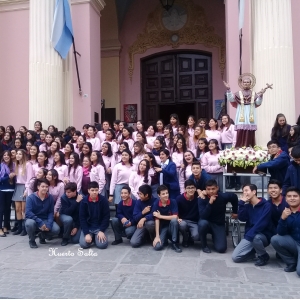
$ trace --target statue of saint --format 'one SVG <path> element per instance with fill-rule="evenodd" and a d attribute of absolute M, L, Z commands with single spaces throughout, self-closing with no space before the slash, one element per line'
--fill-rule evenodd
<path fill-rule="evenodd" d="M 233 107 L 237 108 L 235 120 L 235 129 L 237 133 L 236 147 L 241 147 L 245 146 L 247 147 L 255 145 L 255 132 L 257 129 L 256 108 L 262 104 L 263 95 L 268 88 L 272 89 L 272 85 L 267 84 L 266 88 L 262 89 L 257 95 L 252 89 L 255 85 L 256 81 L 255 76 L 249 73 L 246 73 L 239 76 L 238 83 L 241 89 L 241 90 L 233 94 L 230 88 L 229 82 L 222 81 L 227 89 L 227 100 L 231 103 Z"/>

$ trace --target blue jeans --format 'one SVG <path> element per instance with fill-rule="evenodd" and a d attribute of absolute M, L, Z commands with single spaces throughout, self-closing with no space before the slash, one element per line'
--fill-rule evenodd
<path fill-rule="evenodd" d="M 87 243 L 85 240 L 85 236 L 83 232 L 82 230 L 81 233 L 79 243 L 81 247 L 81 248 L 85 249 L 90 248 L 94 240 L 97 248 L 102 249 L 106 249 L 108 245 L 108 239 L 106 234 L 104 232 L 106 239 L 104 242 L 99 241 L 98 237 L 97 239 L 97 233 L 98 235 L 99 231 L 94 231 L 89 233 L 92 237 L 92 241 L 91 243 Z"/>
<path fill-rule="evenodd" d="M 29 241 L 31 242 L 35 241 L 35 237 L 36 231 L 39 231 L 39 228 L 37 223 L 32 219 L 26 219 L 25 223 L 25 227 L 29 237 Z M 60 227 L 55 223 L 57 222 L 53 222 L 53 225 L 51 230 L 49 231 L 43 231 L 43 233 L 46 239 L 48 238 L 52 238 L 53 236 L 58 235 L 60 231 Z M 45 222 L 47 222 L 47 220 L 42 220 Z"/>
<path fill-rule="evenodd" d="M 122 236 L 124 232 L 127 238 L 127 239 L 131 239 L 136 229 L 136 226 L 124 227 L 123 226 L 123 225 L 119 219 L 115 217 L 111 221 L 112 228 L 114 232 L 115 238 L 115 240 L 119 240 L 122 239 Z"/>
<path fill-rule="evenodd" d="M 63 227 L 63 238 L 66 239 L 70 240 L 70 242 L 75 244 L 79 243 L 80 236 L 80 232 L 81 232 L 80 228 L 77 228 L 77 232 L 76 234 L 72 236 L 71 233 L 74 227 L 75 229 L 75 224 L 72 217 L 67 215 L 62 214 L 62 215 L 59 216 L 61 223 L 62 221 Z"/>

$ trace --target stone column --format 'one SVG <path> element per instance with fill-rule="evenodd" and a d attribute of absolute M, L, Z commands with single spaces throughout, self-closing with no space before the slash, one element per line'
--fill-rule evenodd
<path fill-rule="evenodd" d="M 257 111 L 258 127 L 256 134 L 256 144 L 264 146 L 269 141 L 272 128 L 277 114 L 282 112 L 286 117 L 288 123 L 294 124 L 295 120 L 295 103 L 294 80 L 293 48 L 292 31 L 292 23 L 291 0 L 252 0 L 253 52 L 253 72 L 257 80 L 255 88 L 256 93 L 268 83 L 274 83 L 273 90 L 268 89 L 264 96 L 264 101 Z"/>
<path fill-rule="evenodd" d="M 66 87 L 66 81 L 64 74 L 64 63 L 60 56 L 54 49 L 50 41 L 53 21 L 55 0 L 30 0 L 30 44 L 29 75 L 29 128 L 33 128 L 33 125 L 36 120 L 42 121 L 44 128 L 52 124 L 58 127 L 59 130 L 65 130 L 64 117 L 64 106 Z M 71 72 L 65 72 L 69 74 Z"/>

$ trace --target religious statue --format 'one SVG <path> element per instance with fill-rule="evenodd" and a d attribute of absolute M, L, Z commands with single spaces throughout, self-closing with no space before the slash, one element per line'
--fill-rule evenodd
<path fill-rule="evenodd" d="M 235 129 L 237 132 L 236 147 L 241 147 L 245 146 L 247 147 L 255 145 L 255 132 L 257 129 L 256 108 L 262 104 L 263 95 L 268 88 L 272 89 L 272 85 L 266 84 L 266 87 L 256 94 L 252 89 L 255 86 L 256 80 L 254 75 L 249 73 L 245 73 L 239 76 L 238 83 L 240 88 L 242 89 L 234 94 L 231 92 L 229 83 L 222 81 L 227 89 L 227 100 L 231 103 L 233 107 L 237 108 L 235 120 Z"/>

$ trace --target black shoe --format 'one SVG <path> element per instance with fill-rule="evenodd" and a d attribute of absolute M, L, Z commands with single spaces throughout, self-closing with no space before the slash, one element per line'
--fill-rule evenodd
<path fill-rule="evenodd" d="M 172 243 L 171 247 L 172 249 L 173 250 L 177 253 L 181 253 L 182 251 L 178 246 L 176 243 Z"/>
<path fill-rule="evenodd" d="M 255 266 L 263 266 L 267 264 L 269 260 L 270 257 L 269 257 L 268 253 L 265 254 L 261 256 L 258 256 L 258 258 L 256 262 L 255 261 Z"/>
<path fill-rule="evenodd" d="M 13 232 L 13 235 L 18 235 L 22 233 L 22 226 L 18 227 L 17 231 Z"/>
<path fill-rule="evenodd" d="M 290 264 L 292 265 L 287 265 L 284 269 L 285 272 L 295 272 L 296 270 L 296 264 Z"/>
<path fill-rule="evenodd" d="M 211 251 L 209 247 L 207 246 L 203 247 L 202 246 L 202 251 L 205 253 L 211 253 Z"/>
<path fill-rule="evenodd" d="M 15 225 L 11 230 L 12 233 L 16 232 L 18 230 L 18 226 Z"/>
<path fill-rule="evenodd" d="M 68 239 L 67 238 L 63 238 L 61 244 L 61 246 L 65 246 L 68 245 Z"/>
<path fill-rule="evenodd" d="M 39 243 L 42 244 L 46 244 L 46 241 L 43 233 L 41 232 L 38 233 Z"/>
<path fill-rule="evenodd" d="M 112 242 L 112 245 L 119 245 L 117 244 L 123 243 L 123 239 L 122 238 L 117 240 L 116 240 Z"/>
<path fill-rule="evenodd" d="M 240 184 L 236 184 L 235 189 L 237 191 L 241 189 L 241 185 Z"/>
<path fill-rule="evenodd" d="M 4 230 L 2 234 L 0 234 L 0 237 L 6 237 L 6 233 L 5 234 Z"/>
<path fill-rule="evenodd" d="M 183 240 L 182 245 L 184 248 L 188 248 L 189 246 L 189 245 L 188 241 L 184 241 Z"/>
<path fill-rule="evenodd" d="M 30 248 L 38 248 L 38 247 L 35 241 L 29 241 Z"/>

